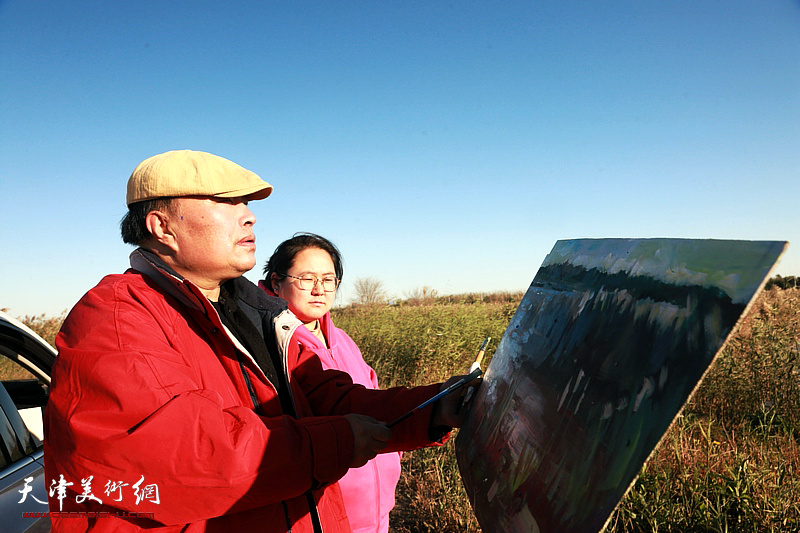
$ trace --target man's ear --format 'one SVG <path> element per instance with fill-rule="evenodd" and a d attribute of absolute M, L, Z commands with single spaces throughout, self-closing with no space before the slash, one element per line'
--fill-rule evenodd
<path fill-rule="evenodd" d="M 170 217 L 168 213 L 159 210 L 149 211 L 144 222 L 154 241 L 173 250 L 177 250 L 177 243 L 170 227 Z"/>

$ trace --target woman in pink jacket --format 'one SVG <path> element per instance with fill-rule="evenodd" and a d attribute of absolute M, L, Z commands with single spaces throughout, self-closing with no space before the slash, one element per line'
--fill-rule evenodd
<path fill-rule="evenodd" d="M 337 248 L 328 240 L 315 234 L 301 233 L 279 244 L 264 269 L 265 279 L 258 284 L 265 290 L 287 300 L 290 310 L 306 325 L 294 337 L 319 356 L 323 367 L 347 372 L 355 383 L 374 389 L 378 389 L 378 380 L 375 371 L 365 362 L 357 345 L 345 332 L 334 325 L 330 313 L 343 272 L 341 257 Z M 395 488 L 400 476 L 400 452 L 380 454 L 362 467 L 352 469 L 339 481 L 347 514 L 354 533 L 384 533 L 388 531 L 389 513 L 395 502 Z"/>

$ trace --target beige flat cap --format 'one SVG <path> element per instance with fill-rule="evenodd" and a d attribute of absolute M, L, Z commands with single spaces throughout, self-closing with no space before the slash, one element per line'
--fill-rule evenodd
<path fill-rule="evenodd" d="M 148 158 L 137 166 L 128 181 L 126 201 L 129 206 L 133 203 L 161 197 L 204 196 L 213 196 L 226 198 L 237 197 L 247 197 L 251 200 L 264 199 L 271 194 L 273 187 L 254 173 L 229 160 L 206 152 L 189 150 L 177 150 L 167 152 Z"/>

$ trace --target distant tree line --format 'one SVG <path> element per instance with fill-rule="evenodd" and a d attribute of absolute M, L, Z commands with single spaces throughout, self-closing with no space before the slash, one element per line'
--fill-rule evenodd
<path fill-rule="evenodd" d="M 800 283 L 798 283 L 798 278 L 795 276 L 788 276 L 784 277 L 777 275 L 768 280 L 765 285 L 765 289 L 770 290 L 768 289 L 776 288 L 783 289 L 796 288 L 800 287 Z"/>
<path fill-rule="evenodd" d="M 405 293 L 405 299 L 389 298 L 383 282 L 375 277 L 356 278 L 353 288 L 355 294 L 351 299 L 351 303 L 362 305 L 386 304 L 388 300 L 391 305 L 418 305 L 438 303 L 472 303 L 494 301 L 520 301 L 525 292 L 517 293 L 498 292 L 494 294 L 472 293 L 457 295 L 439 295 L 438 291 L 428 286 L 414 289 Z M 788 276 L 784 277 L 777 275 L 768 280 L 764 288 L 768 290 L 774 288 L 783 289 L 800 288 L 800 283 L 797 276 Z M 631 282 L 626 276 L 621 276 L 627 283 Z M 564 272 L 557 278 L 563 281 Z M 674 290 L 681 290 L 679 287 Z"/>

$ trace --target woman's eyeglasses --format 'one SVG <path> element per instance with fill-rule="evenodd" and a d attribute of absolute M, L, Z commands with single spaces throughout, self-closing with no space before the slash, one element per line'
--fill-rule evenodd
<path fill-rule="evenodd" d="M 281 274 L 284 276 L 297 280 L 297 285 L 300 290 L 308 291 L 312 290 L 319 282 L 325 292 L 335 292 L 341 280 L 335 277 L 330 277 L 318 278 L 312 275 L 306 275 L 302 277 L 299 277 L 287 274 Z"/>

